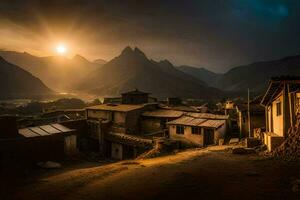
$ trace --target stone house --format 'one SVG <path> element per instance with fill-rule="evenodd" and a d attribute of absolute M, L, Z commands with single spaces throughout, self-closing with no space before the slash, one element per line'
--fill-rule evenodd
<path fill-rule="evenodd" d="M 206 113 L 186 113 L 181 117 L 175 120 L 168 122 L 170 138 L 189 144 L 202 147 L 219 143 L 219 139 L 224 139 L 226 132 L 228 116 L 222 115 L 217 115 Z"/>
<path fill-rule="evenodd" d="M 140 124 L 140 120 L 141 114 L 145 111 L 156 109 L 157 104 L 139 104 L 135 105 L 131 104 L 104 104 L 96 106 L 86 108 L 87 116 L 87 121 L 89 129 L 90 136 L 94 142 L 100 152 L 103 156 L 110 157 L 117 159 L 133 158 L 143 151 L 141 144 L 145 143 L 149 144 L 149 140 L 145 141 L 142 137 Z M 145 145 L 146 149 L 149 145 Z"/>
<path fill-rule="evenodd" d="M 265 107 L 265 113 L 266 131 L 264 134 L 264 143 L 266 144 L 269 151 L 273 150 L 281 144 L 287 136 L 289 128 L 295 125 L 296 121 L 296 118 L 299 113 L 300 101 L 300 77 L 277 77 L 271 79 L 267 90 L 260 104 Z"/>

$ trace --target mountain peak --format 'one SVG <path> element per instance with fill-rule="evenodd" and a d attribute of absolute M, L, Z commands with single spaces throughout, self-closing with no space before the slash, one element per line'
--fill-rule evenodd
<path fill-rule="evenodd" d="M 122 56 L 134 58 L 138 58 L 147 59 L 146 55 L 138 48 L 136 46 L 133 50 L 130 46 L 128 46 L 122 51 L 121 56 Z"/>
<path fill-rule="evenodd" d="M 87 59 L 82 56 L 78 54 L 76 54 L 72 59 L 72 60 L 79 61 L 85 61 L 83 62 L 89 61 Z"/>
<path fill-rule="evenodd" d="M 122 51 L 121 55 L 125 55 L 132 54 L 133 53 L 133 49 L 129 46 L 128 46 L 126 47 L 125 47 Z"/>
<path fill-rule="evenodd" d="M 161 60 L 160 63 L 164 65 L 173 66 L 173 65 L 169 60 L 165 59 L 163 60 Z"/>
<path fill-rule="evenodd" d="M 134 51 L 135 53 L 140 55 L 144 57 L 145 57 L 147 56 L 143 53 L 145 52 L 142 52 L 139 48 L 135 47 Z"/>

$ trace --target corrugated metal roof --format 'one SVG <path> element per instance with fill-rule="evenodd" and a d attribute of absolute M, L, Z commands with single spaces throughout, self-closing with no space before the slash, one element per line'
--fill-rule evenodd
<path fill-rule="evenodd" d="M 148 146 L 152 146 L 152 140 L 143 138 L 133 135 L 126 134 L 122 133 L 110 132 L 105 135 L 107 140 L 118 143 L 129 145 L 138 146 L 143 146 L 141 147 Z"/>
<path fill-rule="evenodd" d="M 50 134 L 39 127 L 29 127 L 31 128 L 27 128 L 41 136 L 49 135 Z"/>
<path fill-rule="evenodd" d="M 166 124 L 175 125 L 179 125 L 192 126 L 205 127 L 214 128 L 218 128 L 223 125 L 225 124 L 225 120 L 224 120 L 206 119 L 190 117 L 188 116 L 184 116 L 180 118 L 169 122 Z"/>
<path fill-rule="evenodd" d="M 73 130 L 71 129 L 70 129 L 60 124 L 52 124 L 53 127 L 61 131 L 62 132 L 69 132 Z"/>
<path fill-rule="evenodd" d="M 217 128 L 218 128 L 223 125 L 225 124 L 225 120 L 207 120 L 201 124 L 199 125 L 202 127 Z"/>
<path fill-rule="evenodd" d="M 187 116 L 184 116 L 180 118 L 169 122 L 166 124 L 172 124 L 183 125 L 194 126 L 198 126 L 205 121 L 207 120 L 205 119 L 195 118 Z"/>
<path fill-rule="evenodd" d="M 230 117 L 227 115 L 219 115 L 208 113 L 195 113 L 189 112 L 185 114 L 188 116 L 190 116 L 195 118 L 210 119 L 227 119 Z"/>
<path fill-rule="evenodd" d="M 59 133 L 67 133 L 73 131 L 75 131 L 64 126 L 60 124 L 49 124 L 51 125 L 46 125 L 34 127 L 23 128 L 18 130 L 19 134 L 25 137 L 31 137 L 46 136 Z"/>
<path fill-rule="evenodd" d="M 39 126 L 39 128 L 45 131 L 50 134 L 60 133 L 61 131 L 57 129 L 51 125 L 42 125 L 44 126 Z"/>
<path fill-rule="evenodd" d="M 143 105 L 137 105 L 121 104 L 101 104 L 103 105 L 99 105 L 86 108 L 92 110 L 98 110 L 115 111 L 126 112 L 134 110 L 143 108 L 145 106 Z"/>
<path fill-rule="evenodd" d="M 151 117 L 160 117 L 164 118 L 162 117 L 170 118 L 175 117 L 173 118 L 180 117 L 185 113 L 183 111 L 179 111 L 166 109 L 159 109 L 157 110 L 144 112 L 142 115 L 142 116 Z"/>

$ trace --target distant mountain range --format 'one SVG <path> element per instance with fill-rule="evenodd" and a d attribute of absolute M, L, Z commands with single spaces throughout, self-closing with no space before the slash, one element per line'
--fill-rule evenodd
<path fill-rule="evenodd" d="M 56 91 L 72 91 L 104 96 L 116 96 L 123 92 L 137 88 L 144 91 L 149 92 L 154 96 L 162 98 L 169 97 L 196 98 L 215 98 L 238 94 L 245 93 L 248 88 L 252 91 L 258 94 L 263 93 L 267 86 L 268 81 L 272 76 L 292 75 L 296 75 L 300 76 L 300 56 L 292 56 L 277 60 L 271 61 L 258 62 L 247 65 L 235 67 L 223 74 L 212 72 L 204 68 L 200 68 L 189 66 L 181 66 L 177 67 L 167 60 L 155 61 L 147 58 L 145 54 L 138 48 L 133 49 L 127 46 L 120 55 L 108 62 L 100 59 L 91 62 L 81 56 L 77 55 L 70 59 L 59 56 L 47 57 L 39 57 L 28 54 L 11 51 L 0 51 L 0 55 L 7 61 L 1 60 L 2 69 L 1 76 L 2 85 L 0 90 L 3 97 L 5 93 L 10 95 L 19 93 L 26 94 L 47 93 L 51 90 L 45 86 L 42 81 L 49 87 Z M 5 77 L 3 74 L 18 73 L 18 78 L 11 83 L 13 75 Z M 36 84 L 32 91 L 27 89 L 32 83 Z M 24 69 L 22 72 L 15 72 L 18 66 Z M 13 66 L 14 71 L 7 71 L 9 66 Z M 28 79 L 28 83 L 21 82 Z M 21 89 L 23 84 L 24 90 Z"/>
<path fill-rule="evenodd" d="M 35 76 L 39 78 L 48 86 L 52 89 L 58 91 L 66 91 L 70 90 L 75 83 L 84 77 L 89 73 L 102 65 L 91 62 L 79 55 L 77 55 L 70 59 L 60 56 L 39 57 L 31 55 L 25 52 L 23 53 L 12 51 L 0 51 L 0 55 L 6 60 L 22 68 L 31 73 Z"/>
<path fill-rule="evenodd" d="M 246 91 L 248 87 L 252 91 L 258 93 L 263 93 L 266 89 L 268 85 L 268 82 L 271 77 L 278 76 L 300 76 L 300 55 L 296 56 L 287 57 L 282 59 L 271 61 L 258 62 L 247 65 L 232 68 L 232 69 L 218 78 L 213 85 L 213 86 L 223 90 L 230 91 Z"/>
<path fill-rule="evenodd" d="M 235 67 L 223 74 L 219 74 L 209 71 L 206 69 L 187 66 L 182 66 L 178 67 L 178 69 L 199 79 L 204 81 L 210 86 L 217 88 L 224 91 L 228 91 L 242 93 L 240 92 L 246 93 L 248 87 L 253 93 L 260 94 L 264 92 L 268 86 L 268 82 L 271 77 L 278 76 L 300 76 L 300 55 L 296 56 L 292 56 L 277 60 L 269 61 L 257 62 L 247 65 Z"/>
<path fill-rule="evenodd" d="M 1 57 L 0 58 L 0 99 L 22 98 L 37 97 L 48 95 L 52 95 L 55 93 L 47 87 L 42 81 L 23 69 L 19 67 L 8 62 Z"/>
<path fill-rule="evenodd" d="M 216 80 L 220 78 L 223 75 L 219 73 L 215 73 L 204 68 L 201 68 L 189 66 L 184 65 L 182 66 L 177 67 L 177 69 L 198 79 L 205 82 L 207 85 L 212 86 L 214 85 Z"/>
<path fill-rule="evenodd" d="M 119 56 L 106 63 L 100 68 L 92 72 L 84 79 L 78 85 L 77 89 L 89 93 L 96 94 L 102 96 L 113 96 L 120 95 L 120 93 L 137 88 L 143 91 L 150 92 L 153 96 L 162 98 L 169 97 L 203 98 L 211 98 L 218 97 L 223 93 L 219 90 L 214 88 L 208 87 L 206 83 L 198 79 L 176 69 L 170 62 L 166 60 L 158 62 L 151 60 L 149 60 L 143 52 L 137 48 L 133 49 L 129 47 L 126 47 Z"/>

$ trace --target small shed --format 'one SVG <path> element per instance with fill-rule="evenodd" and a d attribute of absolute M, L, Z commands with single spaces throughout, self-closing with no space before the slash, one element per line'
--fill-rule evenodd
<path fill-rule="evenodd" d="M 31 127 L 19 129 L 19 134 L 24 137 L 30 139 L 30 138 L 47 137 L 57 137 L 55 136 L 63 137 L 64 143 L 63 150 L 64 148 L 64 153 L 67 155 L 72 155 L 76 153 L 77 151 L 77 138 L 74 129 L 70 129 L 60 124 L 56 123 L 56 124 L 43 125 L 41 126 Z"/>

